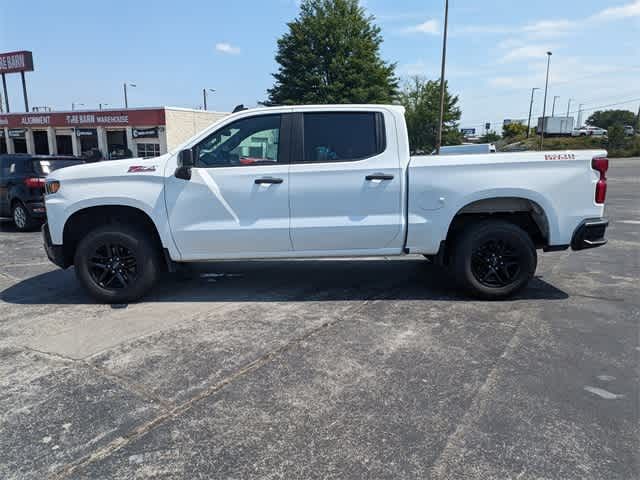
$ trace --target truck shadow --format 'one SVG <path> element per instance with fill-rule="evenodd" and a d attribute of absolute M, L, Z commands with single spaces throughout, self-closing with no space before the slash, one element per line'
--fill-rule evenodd
<path fill-rule="evenodd" d="M 379 298 L 387 300 L 468 301 L 475 301 L 458 289 L 446 271 L 419 257 L 393 260 L 376 259 L 340 260 L 234 261 L 194 264 L 180 273 L 164 275 L 152 293 L 144 298 L 142 302 L 253 302 L 322 301 L 361 301 Z M 22 280 L 0 292 L 0 300 L 14 304 L 43 304 L 62 305 L 95 303 L 78 284 L 72 268 L 66 271 L 55 270 Z M 514 300 L 559 300 L 569 298 L 565 292 L 537 277 Z"/>

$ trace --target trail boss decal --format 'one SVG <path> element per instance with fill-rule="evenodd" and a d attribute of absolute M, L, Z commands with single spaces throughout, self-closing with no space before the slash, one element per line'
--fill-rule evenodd
<path fill-rule="evenodd" d="M 545 154 L 545 160 L 575 160 L 575 155 L 573 154 Z"/>
<path fill-rule="evenodd" d="M 152 172 L 156 171 L 156 167 L 155 165 L 151 166 L 143 166 L 137 165 L 135 166 L 130 166 L 127 172 L 128 173 L 137 173 Z"/>

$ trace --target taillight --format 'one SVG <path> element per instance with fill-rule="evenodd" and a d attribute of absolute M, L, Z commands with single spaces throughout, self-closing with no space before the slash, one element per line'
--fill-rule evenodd
<path fill-rule="evenodd" d="M 29 178 L 25 178 L 24 181 L 25 186 L 29 188 L 43 188 L 45 185 L 45 179 L 43 178 L 31 177 Z"/>
<path fill-rule="evenodd" d="M 607 188 L 606 173 L 608 169 L 609 163 L 608 158 L 601 157 L 597 157 L 592 159 L 592 169 L 598 171 L 600 175 L 600 177 L 596 185 L 595 198 L 595 203 L 601 204 L 605 203 Z"/>

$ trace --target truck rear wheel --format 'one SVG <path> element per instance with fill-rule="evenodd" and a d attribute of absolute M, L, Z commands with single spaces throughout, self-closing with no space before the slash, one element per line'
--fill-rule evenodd
<path fill-rule="evenodd" d="M 459 235 L 454 247 L 452 264 L 457 281 L 475 296 L 486 299 L 503 299 L 517 292 L 526 286 L 533 276 L 537 265 L 537 256 L 535 247 L 529 235 L 517 225 L 499 220 L 484 220 L 470 225 Z"/>
<path fill-rule="evenodd" d="M 97 228 L 88 233 L 79 243 L 74 257 L 75 271 L 80 282 L 92 297 L 103 303 L 126 303 L 136 301 L 148 292 L 154 285 L 159 272 L 158 256 L 153 244 L 146 234 L 128 225 L 113 224 Z"/>

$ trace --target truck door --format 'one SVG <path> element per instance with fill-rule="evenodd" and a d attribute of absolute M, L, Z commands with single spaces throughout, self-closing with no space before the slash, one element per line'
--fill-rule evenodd
<path fill-rule="evenodd" d="M 291 250 L 289 231 L 289 205 L 288 152 L 291 118 L 288 114 L 267 114 L 242 118 L 220 128 L 192 147 L 196 164 L 190 180 L 182 180 L 172 176 L 167 179 L 166 202 L 172 235 L 184 260 L 227 258 L 258 257 Z"/>
<path fill-rule="evenodd" d="M 328 111 L 295 113 L 295 146 L 292 150 L 290 173 L 291 234 L 294 251 L 360 251 L 402 247 L 402 172 L 395 135 L 386 130 L 393 127 L 393 116 L 386 117 L 384 111 Z"/>

